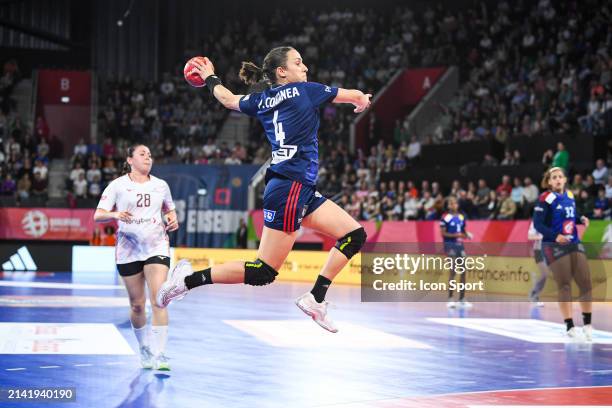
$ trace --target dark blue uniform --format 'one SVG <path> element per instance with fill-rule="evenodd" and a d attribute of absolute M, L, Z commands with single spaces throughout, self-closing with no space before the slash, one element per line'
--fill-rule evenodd
<path fill-rule="evenodd" d="M 548 191 L 541 194 L 534 210 L 533 221 L 535 229 L 542 235 L 542 250 L 548 264 L 571 252 L 578 251 L 584 252 L 583 246 L 581 245 L 576 226 L 577 224 L 581 223 L 579 214 L 577 214 L 574 197 L 571 191 L 567 191 L 562 193 Z M 560 234 L 565 236 L 571 241 L 567 244 L 560 244 L 556 243 L 556 237 Z"/>
<path fill-rule="evenodd" d="M 272 87 L 264 91 L 244 96 L 239 103 L 240 111 L 250 116 L 257 117 L 262 124 L 272 148 L 272 161 L 266 175 L 266 188 L 264 194 L 264 221 L 266 226 L 273 229 L 291 232 L 298 230 L 303 218 L 318 208 L 326 199 L 315 190 L 318 172 L 318 143 L 317 134 L 320 122 L 319 106 L 334 99 L 339 89 L 312 82 L 301 82 Z"/>
<path fill-rule="evenodd" d="M 449 233 L 466 233 L 466 220 L 464 215 L 460 213 L 454 214 L 448 213 L 444 213 L 440 221 L 440 226 L 445 229 Z M 465 256 L 465 252 L 462 239 L 455 237 L 449 237 L 443 236 L 445 252 L 449 256 L 456 257 Z"/>

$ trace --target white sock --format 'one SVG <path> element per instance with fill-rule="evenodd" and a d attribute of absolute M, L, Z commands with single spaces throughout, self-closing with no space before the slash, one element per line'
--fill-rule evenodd
<path fill-rule="evenodd" d="M 140 328 L 135 328 L 132 324 L 132 328 L 139 344 L 140 349 L 144 346 L 148 346 L 149 344 L 149 327 L 146 323 L 144 326 Z"/>
<path fill-rule="evenodd" d="M 168 325 L 161 326 L 157 326 L 153 325 L 152 328 L 152 332 L 153 338 L 155 342 L 156 348 L 156 354 L 166 353 L 165 352 L 168 334 Z"/>

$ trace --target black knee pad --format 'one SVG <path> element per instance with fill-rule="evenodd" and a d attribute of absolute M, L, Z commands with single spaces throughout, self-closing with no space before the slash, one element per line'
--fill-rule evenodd
<path fill-rule="evenodd" d="M 245 262 L 245 276 L 244 283 L 249 285 L 258 286 L 262 286 L 267 285 L 273 282 L 278 274 L 276 270 L 268 265 L 264 262 L 257 258 L 254 262 Z"/>
<path fill-rule="evenodd" d="M 336 242 L 335 248 L 342 252 L 350 260 L 354 255 L 358 253 L 366 241 L 367 235 L 363 227 L 362 227 L 350 232 Z"/>

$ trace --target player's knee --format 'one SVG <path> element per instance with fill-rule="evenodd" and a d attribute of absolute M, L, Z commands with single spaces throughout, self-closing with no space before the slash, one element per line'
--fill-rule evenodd
<path fill-rule="evenodd" d="M 132 313 L 137 314 L 141 314 L 145 313 L 145 302 L 143 301 L 140 301 L 136 302 L 132 302 L 131 301 L 130 306 Z"/>
<path fill-rule="evenodd" d="M 366 241 L 367 235 L 364 228 L 361 227 L 357 229 L 350 232 L 336 242 L 335 248 L 341 252 L 349 259 L 359 252 Z"/>
<path fill-rule="evenodd" d="M 257 259 L 253 262 L 245 262 L 245 276 L 244 283 L 250 285 L 256 286 L 260 286 L 267 285 L 273 282 L 278 274 L 276 270 L 261 260 Z"/>

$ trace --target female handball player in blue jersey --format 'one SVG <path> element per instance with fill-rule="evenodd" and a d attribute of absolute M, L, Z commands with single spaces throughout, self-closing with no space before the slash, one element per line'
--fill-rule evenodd
<path fill-rule="evenodd" d="M 459 212 L 459 206 L 456 197 L 450 197 L 447 202 L 448 212 L 443 213 L 440 223 L 440 229 L 444 244 L 444 249 L 447 256 L 455 258 L 460 257 L 466 258 L 465 249 L 463 243 L 463 239 L 471 239 L 472 235 L 466 229 L 466 220 L 465 215 Z M 449 294 L 447 303 L 447 307 L 452 309 L 458 307 L 464 309 L 472 308 L 472 304 L 465 299 L 465 289 L 460 290 L 458 303 L 454 301 L 454 291 L 449 289 Z M 449 288 L 450 286 L 450 281 L 454 280 L 456 273 L 455 268 L 451 268 L 449 276 Z M 464 271 L 459 279 L 465 288 L 467 271 Z"/>
<path fill-rule="evenodd" d="M 259 118 L 272 149 L 271 165 L 266 174 L 266 186 L 264 194 L 264 226 L 256 261 L 235 261 L 194 272 L 187 261 L 181 260 L 171 272 L 158 294 L 157 301 L 161 308 L 167 306 L 172 300 L 182 298 L 191 288 L 212 283 L 266 285 L 273 282 L 294 244 L 301 225 L 338 239 L 311 291 L 296 299 L 296 305 L 322 327 L 331 332 L 337 332 L 337 328 L 327 315 L 326 291 L 334 278 L 353 256 L 359 251 L 366 240 L 365 230 L 348 213 L 316 191 L 318 168 L 318 149 L 319 107 L 328 102 L 354 104 L 356 114 L 369 108 L 371 95 L 355 90 L 341 89 L 307 81 L 307 68 L 298 51 L 291 47 L 277 47 L 268 52 L 261 68 L 250 62 L 243 62 L 239 76 L 246 84 L 266 83 L 266 90 L 245 95 L 236 95 L 222 85 L 220 80 L 214 73 L 214 68 L 209 58 L 202 58 L 193 65 L 212 93 L 225 107 Z"/>
<path fill-rule="evenodd" d="M 566 335 L 574 339 L 577 335 L 572 316 L 571 281 L 575 281 L 579 289 L 580 295 L 579 300 L 582 311 L 584 325 L 583 330 L 584 336 L 587 341 L 592 341 L 592 328 L 591 324 L 592 308 L 592 287 L 589 266 L 584 252 L 584 248 L 578 236 L 576 225 L 578 223 L 588 226 L 589 222 L 588 218 L 577 214 L 575 202 L 572 192 L 565 189 L 567 180 L 562 168 L 554 167 L 546 172 L 542 182 L 542 188 L 548 190 L 541 194 L 534 210 L 533 222 L 536 230 L 542 235 L 542 252 L 558 286 L 558 298 L 560 310 L 566 324 Z"/>

